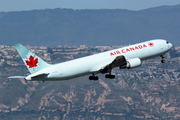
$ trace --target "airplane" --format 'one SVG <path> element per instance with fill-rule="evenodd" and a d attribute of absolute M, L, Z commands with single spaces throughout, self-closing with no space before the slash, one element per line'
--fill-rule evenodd
<path fill-rule="evenodd" d="M 121 69 L 132 69 L 141 66 L 143 60 L 151 59 L 159 56 L 162 58 L 160 62 L 165 63 L 164 57 L 163 55 L 169 51 L 173 46 L 174 45 L 170 43 L 163 39 L 156 39 L 148 41 L 128 46 L 112 50 L 88 56 L 72 60 L 56 64 L 49 64 L 40 58 L 21 44 L 20 43 L 15 45 L 15 47 L 20 55 L 23 61 L 27 67 L 31 74 L 27 76 L 14 76 L 8 77 L 9 79 L 14 78 L 23 78 L 28 81 L 58 81 L 67 80 L 87 75 L 91 74 L 93 75 L 89 76 L 89 80 L 97 80 L 100 78 L 96 75 L 101 73 L 104 74 L 106 73 L 105 77 L 110 79 L 114 79 L 116 77 L 111 72 L 113 68 L 117 68 L 118 67 Z"/>

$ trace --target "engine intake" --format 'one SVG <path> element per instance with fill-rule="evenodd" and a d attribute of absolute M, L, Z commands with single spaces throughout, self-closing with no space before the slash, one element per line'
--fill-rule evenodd
<path fill-rule="evenodd" d="M 120 69 L 131 69 L 141 66 L 142 63 L 140 59 L 138 58 L 135 58 L 127 60 L 126 64 L 122 66 L 120 66 Z"/>

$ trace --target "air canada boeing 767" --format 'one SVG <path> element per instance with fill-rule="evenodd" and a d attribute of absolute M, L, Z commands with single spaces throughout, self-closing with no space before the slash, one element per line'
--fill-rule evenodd
<path fill-rule="evenodd" d="M 92 75 L 88 78 L 91 80 L 96 80 L 100 79 L 98 78 L 97 74 L 101 73 L 104 74 L 106 73 L 105 77 L 110 79 L 114 79 L 115 77 L 116 76 L 111 74 L 112 69 L 118 67 L 121 69 L 132 69 L 141 66 L 142 61 L 160 56 L 162 58 L 161 62 L 164 63 L 165 61 L 163 55 L 169 51 L 173 46 L 173 45 L 165 40 L 161 39 L 154 39 L 156 40 L 152 40 L 132 45 L 100 53 L 80 58 L 60 63 L 56 64 L 49 64 L 44 61 L 25 47 L 21 44 L 20 43 L 15 45 L 15 47 L 20 55 L 23 61 L 27 67 L 31 74 L 27 76 L 12 76 L 7 78 L 23 78 L 28 81 L 56 81 L 67 80 L 90 74 Z"/>

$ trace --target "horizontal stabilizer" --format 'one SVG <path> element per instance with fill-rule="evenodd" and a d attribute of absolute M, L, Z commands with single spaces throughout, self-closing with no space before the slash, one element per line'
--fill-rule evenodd
<path fill-rule="evenodd" d="M 46 77 L 50 74 L 48 73 L 49 74 L 44 73 L 42 74 L 41 74 L 31 77 L 33 79 L 37 79 L 40 78 L 38 79 L 43 78 L 48 78 Z"/>
<path fill-rule="evenodd" d="M 12 76 L 8 77 L 8 79 L 21 78 L 26 78 L 28 76 Z"/>
<path fill-rule="evenodd" d="M 48 78 L 46 77 L 50 74 L 48 73 L 41 73 L 43 74 L 30 75 L 26 77 L 26 80 L 31 80 L 36 81 L 37 80 L 38 81 L 43 80 Z"/>

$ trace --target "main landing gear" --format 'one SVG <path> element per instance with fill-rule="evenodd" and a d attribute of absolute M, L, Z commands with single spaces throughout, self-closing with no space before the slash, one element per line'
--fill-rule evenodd
<path fill-rule="evenodd" d="M 108 72 L 110 73 L 105 75 L 105 78 L 114 79 L 115 78 L 115 75 L 113 75 L 111 74 L 111 69 Z M 94 72 L 92 76 L 89 76 L 89 80 L 94 80 L 95 82 L 97 80 L 100 78 L 98 76 L 95 76 Z M 106 73 L 108 73 L 106 72 Z"/>
<path fill-rule="evenodd" d="M 94 75 L 94 74 L 91 76 L 89 76 L 89 80 L 94 80 L 95 81 L 99 79 L 99 77 Z M 115 77 L 115 75 L 107 74 L 106 73 L 105 78 L 114 79 Z"/>
<path fill-rule="evenodd" d="M 161 63 L 165 63 L 164 56 L 163 55 L 159 56 L 162 58 Z"/>
<path fill-rule="evenodd" d="M 114 79 L 115 77 L 116 76 L 111 74 L 111 68 L 109 71 L 109 74 L 106 74 L 105 77 L 110 79 Z"/>
<path fill-rule="evenodd" d="M 99 79 L 99 77 L 94 75 L 94 74 L 91 76 L 89 76 L 89 80 L 94 80 L 95 81 Z"/>
<path fill-rule="evenodd" d="M 110 79 L 114 79 L 115 77 L 115 75 L 107 74 L 106 73 L 105 77 Z"/>

